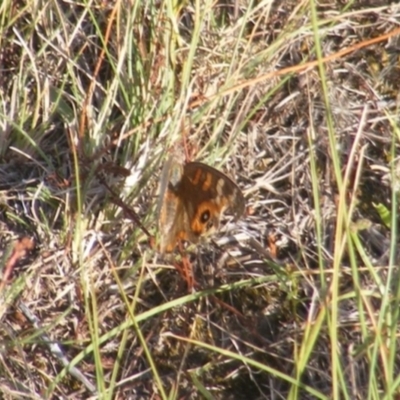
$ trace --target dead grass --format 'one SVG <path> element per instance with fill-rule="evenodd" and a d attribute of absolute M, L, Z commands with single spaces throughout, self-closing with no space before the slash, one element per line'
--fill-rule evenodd
<path fill-rule="evenodd" d="M 259 399 L 392 398 L 399 395 L 398 316 L 400 297 L 397 222 L 400 69 L 399 64 L 400 34 L 364 47 L 364 42 L 398 29 L 400 6 L 357 1 L 340 10 L 338 2 L 326 2 L 313 12 L 313 3 L 289 2 L 201 2 L 173 7 L 168 3 L 41 2 L 5 0 L 0 7 L 0 247 L 3 276 L 0 288 L 0 391 L 4 398 L 112 398 L 125 399 L 174 398 Z M 191 294 L 173 265 L 180 262 L 180 256 L 162 257 L 153 250 L 148 236 L 132 218 L 132 209 L 144 227 L 154 236 L 158 179 L 164 157 L 186 138 L 193 157 L 222 169 L 235 178 L 247 197 L 248 215 L 236 224 L 228 223 L 214 239 L 186 250 L 199 287 Z M 359 49 L 312 66 L 313 61 L 360 44 Z M 126 208 L 117 206 L 105 183 L 120 197 Z"/>

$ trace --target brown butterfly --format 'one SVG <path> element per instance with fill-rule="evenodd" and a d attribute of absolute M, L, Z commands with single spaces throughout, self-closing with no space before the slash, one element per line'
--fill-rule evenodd
<path fill-rule="evenodd" d="M 242 193 L 236 184 L 223 173 L 205 164 L 198 162 L 190 162 L 183 165 L 170 158 L 165 164 L 160 182 L 160 195 L 158 211 L 158 220 L 160 236 L 159 252 L 173 252 L 179 239 L 197 243 L 202 235 L 209 234 L 218 229 L 221 215 L 227 210 L 231 211 L 236 221 L 245 211 L 245 200 Z"/>

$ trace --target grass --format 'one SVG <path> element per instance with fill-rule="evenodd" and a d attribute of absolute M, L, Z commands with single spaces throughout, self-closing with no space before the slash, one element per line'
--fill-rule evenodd
<path fill-rule="evenodd" d="M 136 2 L 132 3 L 3 1 L 0 8 L 0 262 L 2 277 L 0 284 L 0 391 L 3 398 L 86 398 L 329 399 L 391 399 L 400 396 L 398 343 L 400 290 L 397 223 L 398 216 L 399 82 L 398 48 L 400 7 L 350 1 L 343 9 L 336 1 L 317 5 L 313 2 Z M 167 155 L 182 156 L 184 142 L 191 158 L 213 165 L 234 178 L 246 196 L 248 214 L 235 224 L 227 222 L 215 237 L 167 257 L 157 253 L 149 236 L 157 237 L 157 190 L 162 167 Z M 189 260 L 198 286 L 191 292 L 176 267 L 185 257 Z"/>

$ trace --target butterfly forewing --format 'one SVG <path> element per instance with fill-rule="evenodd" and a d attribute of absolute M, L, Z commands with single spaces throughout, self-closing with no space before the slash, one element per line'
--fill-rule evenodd
<path fill-rule="evenodd" d="M 197 162 L 192 162 L 183 166 L 170 158 L 164 166 L 160 186 L 160 202 L 158 207 L 160 240 L 159 252 L 172 252 L 178 240 L 188 240 L 196 244 L 200 237 L 218 229 L 221 214 L 228 210 L 238 219 L 245 211 L 245 201 L 243 195 L 237 185 L 229 178 L 221 172 L 205 164 Z"/>
<path fill-rule="evenodd" d="M 202 163 L 196 162 L 192 162 L 185 165 L 184 170 L 184 176 L 188 176 L 191 181 L 198 187 L 202 188 L 202 192 L 195 194 L 208 199 L 215 199 L 220 202 L 224 209 L 229 209 L 236 220 L 242 216 L 245 210 L 245 199 L 239 187 L 226 175 L 214 168 Z"/>

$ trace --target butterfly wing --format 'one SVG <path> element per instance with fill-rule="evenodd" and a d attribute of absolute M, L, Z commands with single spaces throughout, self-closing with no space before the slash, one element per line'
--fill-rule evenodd
<path fill-rule="evenodd" d="M 245 201 L 243 195 L 237 185 L 229 178 L 219 171 L 205 164 L 197 162 L 192 162 L 185 165 L 183 174 L 179 189 L 179 196 L 184 200 L 184 204 L 188 219 L 188 223 L 190 227 L 189 234 L 189 241 L 197 242 L 199 237 L 219 228 L 220 215 L 229 209 L 236 220 L 244 213 L 245 207 Z"/>
<path fill-rule="evenodd" d="M 173 161 L 170 157 L 165 164 L 162 173 L 160 187 L 160 192 L 158 208 L 158 222 L 160 239 L 159 250 L 161 253 L 170 252 L 175 248 L 177 241 L 182 234 L 182 232 L 186 230 L 185 223 L 187 224 L 187 218 L 185 218 L 185 213 L 184 206 L 177 192 L 183 173 L 183 166 Z"/>
<path fill-rule="evenodd" d="M 239 187 L 226 175 L 214 168 L 205 164 L 198 162 L 190 162 L 184 166 L 184 176 L 188 177 L 191 182 L 199 189 L 195 194 L 206 200 L 212 200 L 215 204 L 219 206 L 222 212 L 229 210 L 237 221 L 244 213 L 245 209 L 245 199 Z"/>
<path fill-rule="evenodd" d="M 219 228 L 220 215 L 229 209 L 236 220 L 245 212 L 245 200 L 238 186 L 229 178 L 221 172 L 205 164 L 197 162 L 192 162 L 182 166 L 171 158 L 165 163 L 161 179 L 158 215 L 160 242 L 159 250 L 163 253 L 173 251 L 178 240 L 187 240 L 197 244 L 201 235 L 208 234 Z"/>

